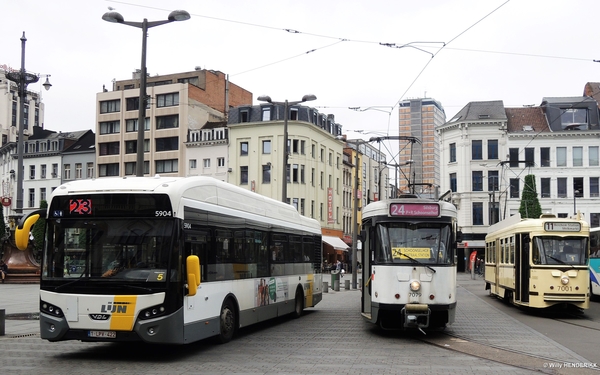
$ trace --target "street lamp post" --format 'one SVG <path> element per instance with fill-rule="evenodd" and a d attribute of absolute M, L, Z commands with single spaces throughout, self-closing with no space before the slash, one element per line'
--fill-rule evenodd
<path fill-rule="evenodd" d="M 19 124 L 17 144 L 17 149 L 18 159 L 16 175 L 17 181 L 16 204 L 15 212 L 22 215 L 23 203 L 23 184 L 24 176 L 23 165 L 24 143 L 25 110 L 26 92 L 28 84 L 38 82 L 39 75 L 25 72 L 25 50 L 26 40 L 24 31 L 21 39 L 21 66 L 20 71 L 6 72 L 6 78 L 16 83 L 18 87 L 20 108 L 19 111 Z M 46 81 L 43 85 L 46 90 L 50 89 L 51 85 L 47 75 Z"/>
<path fill-rule="evenodd" d="M 287 99 L 283 102 L 275 102 L 271 100 L 270 96 L 264 95 L 258 97 L 257 100 L 267 102 L 273 104 L 280 105 L 284 105 L 284 113 L 283 146 L 283 155 L 282 159 L 283 163 L 282 172 L 283 170 L 282 179 L 282 202 L 287 204 L 287 174 L 288 152 L 287 148 L 288 138 L 288 113 L 289 107 L 295 105 L 308 101 L 312 101 L 317 99 L 315 95 L 309 94 L 304 95 L 300 101 L 296 101 L 290 102 Z"/>
<path fill-rule="evenodd" d="M 137 147 L 136 176 L 141 178 L 144 174 L 144 142 L 145 120 L 146 101 L 147 97 L 146 92 L 146 57 L 147 31 L 149 28 L 176 21 L 184 21 L 190 19 L 190 15 L 187 11 L 181 10 L 175 10 L 170 13 L 167 20 L 155 21 L 148 21 L 145 17 L 142 22 L 125 21 L 121 14 L 113 11 L 105 13 L 102 17 L 103 20 L 113 23 L 118 23 L 131 26 L 142 29 L 142 49 L 141 62 L 140 83 L 139 106 Z"/>

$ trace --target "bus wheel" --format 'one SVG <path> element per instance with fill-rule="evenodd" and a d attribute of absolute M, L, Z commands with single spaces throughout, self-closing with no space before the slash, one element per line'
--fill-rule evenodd
<path fill-rule="evenodd" d="M 220 332 L 218 336 L 218 341 L 223 344 L 228 343 L 232 339 L 235 332 L 236 323 L 236 315 L 234 306 L 230 299 L 227 299 L 223 304 L 221 309 L 220 318 Z"/>
<path fill-rule="evenodd" d="M 295 297 L 295 306 L 294 310 L 293 315 L 294 318 L 298 318 L 302 315 L 304 307 L 304 296 L 301 290 L 297 289 Z"/>

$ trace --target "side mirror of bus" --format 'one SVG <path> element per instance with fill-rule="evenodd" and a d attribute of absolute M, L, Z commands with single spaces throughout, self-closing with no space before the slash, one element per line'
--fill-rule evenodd
<path fill-rule="evenodd" d="M 15 230 L 15 244 L 19 250 L 24 251 L 28 245 L 31 227 L 36 223 L 39 218 L 46 218 L 46 209 L 38 210 L 32 212 L 28 215 L 21 218 Z"/>
<path fill-rule="evenodd" d="M 188 292 L 188 296 L 193 296 L 196 294 L 198 286 L 200 285 L 201 276 L 200 273 L 200 262 L 198 256 L 194 255 L 189 255 L 186 259 L 187 276 Z"/>

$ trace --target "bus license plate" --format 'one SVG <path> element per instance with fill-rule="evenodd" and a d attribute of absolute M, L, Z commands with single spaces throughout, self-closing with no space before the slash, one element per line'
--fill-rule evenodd
<path fill-rule="evenodd" d="M 116 338 L 116 331 L 89 331 L 88 333 L 88 337 L 97 338 L 109 338 L 113 339 Z"/>

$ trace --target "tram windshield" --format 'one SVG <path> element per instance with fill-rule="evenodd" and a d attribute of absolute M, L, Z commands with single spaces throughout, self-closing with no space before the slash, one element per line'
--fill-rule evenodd
<path fill-rule="evenodd" d="M 156 281 L 165 282 L 168 276 L 174 277 L 176 272 L 169 272 L 169 266 L 176 267 L 177 251 L 173 246 L 174 224 L 173 220 L 157 219 L 138 219 L 126 219 L 78 220 L 66 219 L 50 220 L 48 227 L 46 246 L 43 256 L 42 276 L 43 280 L 80 279 L 112 280 L 146 282 Z"/>
<path fill-rule="evenodd" d="M 538 236 L 534 237 L 532 254 L 533 264 L 550 265 L 562 264 L 575 265 L 587 265 L 587 259 L 588 237 L 568 237 L 546 236 Z"/>
<path fill-rule="evenodd" d="M 394 222 L 381 224 L 377 225 L 377 234 L 375 256 L 375 262 L 380 263 L 411 263 L 418 262 L 428 264 L 447 264 L 451 263 L 450 242 L 451 226 L 443 224 Z"/>

